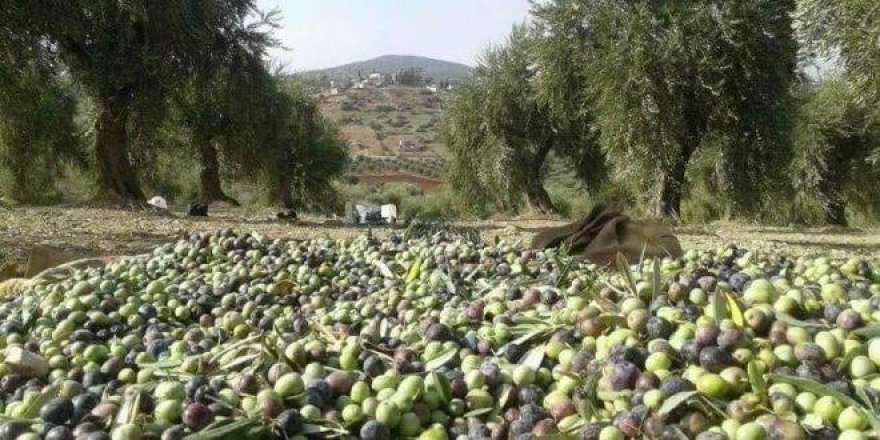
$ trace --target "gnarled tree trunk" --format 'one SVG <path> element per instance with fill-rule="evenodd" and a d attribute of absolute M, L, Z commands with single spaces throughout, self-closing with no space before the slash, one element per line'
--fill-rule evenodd
<path fill-rule="evenodd" d="M 848 223 L 845 212 L 845 203 L 842 198 L 836 197 L 835 199 L 828 202 L 825 210 L 826 216 L 826 221 L 828 224 L 840 226 L 848 226 Z"/>
<path fill-rule="evenodd" d="M 282 173 L 281 175 L 275 177 L 275 187 L 273 193 L 274 201 L 279 204 L 284 209 L 294 209 L 294 203 L 291 191 L 291 179 L 286 175 Z"/>
<path fill-rule="evenodd" d="M 96 152 L 98 197 L 113 200 L 143 201 L 145 197 L 134 169 L 129 158 L 126 125 L 128 110 L 128 98 L 123 96 L 101 98 L 98 103 L 98 114 L 95 127 L 96 131 Z"/>
<path fill-rule="evenodd" d="M 212 202 L 219 201 L 228 203 L 234 206 L 240 206 L 239 202 L 233 198 L 225 194 L 222 189 L 220 177 L 218 154 L 215 146 L 208 140 L 198 140 L 198 147 L 201 155 L 200 166 L 199 192 L 198 197 L 200 203 L 208 204 Z"/>
<path fill-rule="evenodd" d="M 524 190 L 529 207 L 536 213 L 543 214 L 554 212 L 555 208 L 549 195 L 544 186 L 541 176 L 541 170 L 552 145 L 547 141 L 535 154 L 533 158 L 526 165 L 527 169 L 524 184 Z"/>
<path fill-rule="evenodd" d="M 693 149 L 683 149 L 681 157 L 677 158 L 673 162 L 667 169 L 661 171 L 659 192 L 655 208 L 655 215 L 672 220 L 677 221 L 680 219 L 681 209 L 681 204 L 687 164 L 692 154 Z"/>
<path fill-rule="evenodd" d="M 540 180 L 528 179 L 530 180 L 526 185 L 526 197 L 530 208 L 537 213 L 544 214 L 550 213 L 554 211 L 554 207 L 548 193 Z"/>

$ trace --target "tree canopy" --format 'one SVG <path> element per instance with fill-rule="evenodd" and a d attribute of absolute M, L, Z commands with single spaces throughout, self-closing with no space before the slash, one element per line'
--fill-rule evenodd
<path fill-rule="evenodd" d="M 76 103 L 68 84 L 55 80 L 56 73 L 37 63 L 31 62 L 14 63 L 6 56 L 0 55 L 0 125 L 0 170 L 8 172 L 12 199 L 25 202 L 43 201 L 46 195 L 57 191 L 52 179 L 63 170 L 64 165 L 70 163 L 84 167 L 87 162 L 81 136 L 74 120 Z"/>
<path fill-rule="evenodd" d="M 485 52 L 470 84 L 459 89 L 448 113 L 447 126 L 444 131 L 446 142 L 453 156 L 448 174 L 454 189 L 464 194 L 482 197 L 469 199 L 477 205 L 485 201 L 492 188 L 504 195 L 489 198 L 504 209 L 515 209 L 522 194 L 535 212 L 549 212 L 554 209 L 551 199 L 544 186 L 544 167 L 551 152 L 574 160 L 588 183 L 595 185 L 604 178 L 604 161 L 596 143 L 590 115 L 567 89 L 571 83 L 566 66 L 557 65 L 555 56 L 551 55 L 541 59 L 535 58 L 542 45 L 536 29 L 520 24 L 514 28 L 506 43 Z"/>
<path fill-rule="evenodd" d="M 165 110 L 169 91 L 179 86 L 218 49 L 217 42 L 249 40 L 260 41 L 250 36 L 259 30 L 248 24 L 248 18 L 257 12 L 252 0 L 172 1 L 155 2 L 142 0 L 117 1 L 67 2 L 11 0 L 0 4 L 0 16 L 4 17 L 3 44 L 19 46 L 43 46 L 49 55 L 48 60 L 63 64 L 73 79 L 81 85 L 96 106 L 95 132 L 96 136 L 95 152 L 98 186 L 102 195 L 117 198 L 141 200 L 144 195 L 131 161 L 129 129 L 136 119 L 133 114 L 135 109 L 145 113 L 139 119 L 156 118 Z"/>
<path fill-rule="evenodd" d="M 866 159 L 872 146 L 876 146 L 880 138 L 875 127 L 870 127 L 871 109 L 865 101 L 858 98 L 860 91 L 857 85 L 841 76 L 837 76 L 805 84 L 801 93 L 802 104 L 798 107 L 795 143 L 797 147 L 795 183 L 799 196 L 816 198 L 822 206 L 827 224 L 847 225 L 846 209 L 848 199 L 869 212 L 880 212 L 880 197 L 876 190 L 876 185 L 880 180 L 880 171 L 871 167 Z"/>
<path fill-rule="evenodd" d="M 621 169 L 658 189 L 656 211 L 658 215 L 678 217 L 686 169 L 691 158 L 712 137 L 722 138 L 724 147 L 719 157 L 729 193 L 742 207 L 748 207 L 758 192 L 754 186 L 768 180 L 769 168 L 781 163 L 773 158 L 785 158 L 785 104 L 795 72 L 797 48 L 791 24 L 792 1 L 753 0 L 738 2 L 704 1 L 672 3 L 610 1 L 584 2 L 579 10 L 594 25 L 591 48 L 586 64 L 590 77 L 587 87 L 595 98 L 603 145 Z"/>

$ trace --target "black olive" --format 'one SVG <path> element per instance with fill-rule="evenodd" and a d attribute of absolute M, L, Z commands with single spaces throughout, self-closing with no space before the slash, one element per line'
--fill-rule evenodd
<path fill-rule="evenodd" d="M 374 420 L 368 420 L 361 428 L 359 432 L 361 440 L 389 440 L 391 436 L 390 430 L 384 425 Z"/>
<path fill-rule="evenodd" d="M 74 438 L 73 434 L 71 430 L 65 426 L 54 426 L 44 436 L 45 440 L 71 440 Z"/>
<path fill-rule="evenodd" d="M 185 435 L 185 426 L 178 424 L 169 427 L 163 431 L 161 436 L 161 440 L 181 440 Z"/>
<path fill-rule="evenodd" d="M 617 391 L 627 389 L 633 389 L 640 373 L 637 366 L 630 362 L 625 361 L 614 363 L 612 367 L 611 380 L 612 388 Z"/>
<path fill-rule="evenodd" d="M 712 372 L 717 373 L 729 366 L 734 362 L 730 352 L 717 347 L 705 347 L 700 352 L 700 365 L 704 368 Z"/>
<path fill-rule="evenodd" d="M 210 424 L 214 416 L 210 409 L 204 404 L 197 402 L 188 404 L 182 413 L 182 420 L 185 425 L 195 432 L 199 431 L 209 424 Z"/>
<path fill-rule="evenodd" d="M 18 421 L 9 421 L 0 425 L 0 440 L 13 440 L 20 435 L 26 433 L 30 431 L 30 424 L 26 422 Z"/>
<path fill-rule="evenodd" d="M 647 321 L 645 330 L 649 338 L 654 339 L 664 339 L 670 336 L 675 329 L 674 325 L 667 320 L 661 317 L 652 316 Z"/>
<path fill-rule="evenodd" d="M 109 434 L 105 432 L 101 431 L 95 431 L 88 433 L 84 438 L 84 440 L 110 440 L 111 438 Z"/>
<path fill-rule="evenodd" d="M 74 406 L 70 400 L 58 398 L 53 398 L 40 408 L 39 416 L 45 422 L 52 423 L 58 425 L 65 424 L 72 417 L 74 410 Z"/>

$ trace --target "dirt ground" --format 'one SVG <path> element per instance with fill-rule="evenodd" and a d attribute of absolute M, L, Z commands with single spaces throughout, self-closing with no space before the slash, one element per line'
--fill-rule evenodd
<path fill-rule="evenodd" d="M 223 228 L 260 232 L 272 238 L 304 238 L 320 236 L 353 237 L 366 233 L 366 228 L 352 227 L 324 219 L 306 218 L 296 225 L 274 219 L 271 212 L 249 212 L 239 209 L 213 207 L 209 218 L 188 218 L 177 212 L 162 214 L 153 212 L 86 208 L 50 207 L 0 208 L 0 260 L 24 261 L 35 249 L 79 257 L 138 254 L 147 251 L 156 244 L 172 240 L 184 231 L 211 231 Z M 719 224 L 698 227 L 690 226 L 679 227 L 676 232 L 685 248 L 710 249 L 726 243 L 734 242 L 743 247 L 764 252 L 804 255 L 823 254 L 840 258 L 852 255 L 880 258 L 880 230 L 825 228 L 777 228 Z M 500 236 L 511 241 L 521 240 L 527 243 L 531 233 L 543 226 L 561 224 L 559 220 L 535 219 L 465 222 L 461 224 L 476 228 L 485 240 Z M 373 228 L 374 235 L 383 236 L 391 232 L 391 228 Z"/>

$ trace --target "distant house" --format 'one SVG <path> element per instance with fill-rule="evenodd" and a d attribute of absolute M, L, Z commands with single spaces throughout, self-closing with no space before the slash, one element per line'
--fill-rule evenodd
<path fill-rule="evenodd" d="M 369 83 L 374 86 L 379 86 L 383 85 L 384 80 L 384 76 L 380 73 L 371 73 L 368 78 Z"/>
<path fill-rule="evenodd" d="M 438 91 L 438 87 L 436 84 L 432 84 L 432 85 L 425 86 L 427 90 L 432 93 L 437 93 Z"/>
<path fill-rule="evenodd" d="M 329 96 L 335 96 L 339 95 L 339 89 L 334 87 L 329 89 Z"/>
<path fill-rule="evenodd" d="M 399 142 L 399 152 L 403 153 L 407 153 L 420 152 L 427 150 L 423 145 L 416 144 L 414 141 L 401 139 Z"/>
<path fill-rule="evenodd" d="M 367 82 L 367 80 L 363 80 L 353 79 L 351 83 L 352 85 L 351 87 L 355 89 L 362 89 L 366 88 Z"/>

